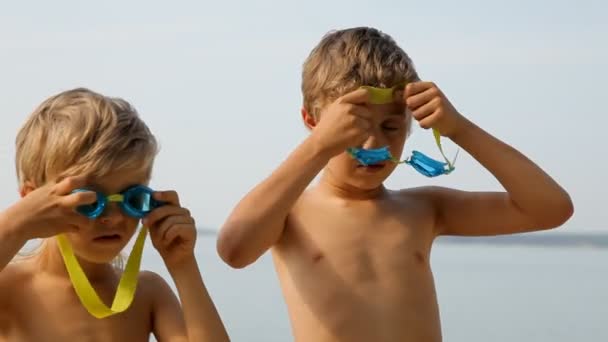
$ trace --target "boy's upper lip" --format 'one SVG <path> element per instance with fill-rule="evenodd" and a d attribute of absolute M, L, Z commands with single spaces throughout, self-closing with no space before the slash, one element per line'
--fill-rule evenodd
<path fill-rule="evenodd" d="M 386 162 L 380 162 L 378 163 L 366 165 L 361 165 L 360 163 L 357 167 L 361 168 L 361 167 L 365 168 L 370 167 L 382 167 L 386 166 Z"/>

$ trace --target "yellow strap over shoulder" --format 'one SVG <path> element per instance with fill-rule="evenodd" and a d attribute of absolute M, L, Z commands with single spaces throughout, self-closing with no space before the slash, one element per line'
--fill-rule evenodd
<path fill-rule="evenodd" d="M 97 318 L 103 318 L 126 311 L 133 301 L 137 286 L 140 266 L 145 241 L 147 234 L 147 227 L 142 227 L 138 235 L 118 286 L 111 308 L 105 305 L 94 289 L 80 265 L 67 238 L 63 235 L 57 235 L 58 245 L 75 291 L 81 302 L 90 314 Z"/>

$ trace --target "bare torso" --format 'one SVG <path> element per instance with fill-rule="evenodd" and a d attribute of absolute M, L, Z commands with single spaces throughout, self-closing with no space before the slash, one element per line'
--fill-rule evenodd
<path fill-rule="evenodd" d="M 0 325 L 0 341 L 77 341 L 81 342 L 112 341 L 148 341 L 152 330 L 152 303 L 149 298 L 153 298 L 141 276 L 133 304 L 126 312 L 103 319 L 98 319 L 90 315 L 80 303 L 72 288 L 71 283 L 65 278 L 53 276 L 42 272 L 37 272 L 32 262 L 25 261 L 18 264 L 11 264 L 2 271 L 1 285 L 11 296 L 3 295 L 1 300 Z M 118 276 L 102 283 L 91 281 L 103 301 L 108 305 L 113 298 L 118 280 Z"/>
<path fill-rule="evenodd" d="M 421 200 L 411 192 L 388 192 L 379 200 L 347 201 L 327 196 L 316 189 L 304 193 L 290 214 L 281 240 L 273 249 L 273 256 L 287 305 L 296 341 L 378 341 L 421 341 L 432 342 L 441 341 L 440 318 L 429 258 L 434 235 L 434 217 L 430 203 Z"/>

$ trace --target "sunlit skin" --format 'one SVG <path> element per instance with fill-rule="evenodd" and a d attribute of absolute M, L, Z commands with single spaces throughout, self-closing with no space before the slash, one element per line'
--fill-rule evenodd
<path fill-rule="evenodd" d="M 569 196 L 559 185 L 524 155 L 484 131 L 459 113 L 435 84 L 428 82 L 409 83 L 401 96 L 405 108 L 371 105 L 366 89 L 358 89 L 339 98 L 325 107 L 318 118 L 302 109 L 302 119 L 312 132 L 274 172 L 246 195 L 234 209 L 221 230 L 217 245 L 220 256 L 232 267 L 241 268 L 253 263 L 267 250 L 271 250 L 288 309 L 295 341 L 429 341 L 442 341 L 440 318 L 429 256 L 434 239 L 440 235 L 462 235 L 471 236 L 509 234 L 558 227 L 570 217 L 573 209 Z M 438 187 L 428 187 L 388 190 L 382 184 L 395 168 L 391 162 L 371 167 L 361 167 L 344 151 L 351 146 L 374 148 L 389 145 L 394 156 L 401 157 L 406 136 L 408 114 L 424 129 L 434 128 L 460 146 L 497 178 L 506 190 L 493 192 L 470 192 Z M 320 174 L 319 183 L 310 184 Z"/>
<path fill-rule="evenodd" d="M 60 233 L 66 234 L 83 269 L 98 294 L 106 305 L 111 306 L 122 271 L 115 268 L 111 262 L 122 250 L 137 230 L 139 220 L 125 215 L 116 203 L 111 203 L 99 218 L 91 220 L 75 212 L 76 206 L 95 202 L 94 192 L 70 193 L 76 188 L 89 188 L 109 195 L 119 193 L 133 185 L 148 183 L 149 170 L 119 170 L 101 179 L 87 179 L 83 177 L 70 177 L 56 184 L 48 184 L 38 188 L 27 182 L 21 192 L 23 199 L 0 214 L 0 250 L 1 270 L 0 277 L 0 341 L 148 341 L 151 333 L 160 341 L 227 341 L 228 337 L 215 308 L 203 284 L 193 251 L 196 238 L 195 223 L 188 210 L 180 206 L 177 193 L 173 191 L 156 192 L 153 197 L 167 204 L 153 211 L 143 222 L 149 227 L 152 243 L 164 260 L 180 295 L 179 300 L 164 279 L 152 272 L 141 271 L 133 303 L 125 312 L 102 319 L 97 319 L 87 312 L 74 292 L 54 236 Z M 46 238 L 41 252 L 20 262 L 6 264 L 24 242 L 32 238 Z"/>

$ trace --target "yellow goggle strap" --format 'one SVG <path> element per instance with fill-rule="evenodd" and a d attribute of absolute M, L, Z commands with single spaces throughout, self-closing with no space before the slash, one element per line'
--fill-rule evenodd
<path fill-rule="evenodd" d="M 133 301 L 137 285 L 142 255 L 146 237 L 148 231 L 146 227 L 142 227 L 138 235 L 120 280 L 111 308 L 105 305 L 99 297 L 86 276 L 79 263 L 67 238 L 63 234 L 56 236 L 59 248 L 65 264 L 68 273 L 76 293 L 83 305 L 91 315 L 97 318 L 103 318 L 126 311 Z"/>

